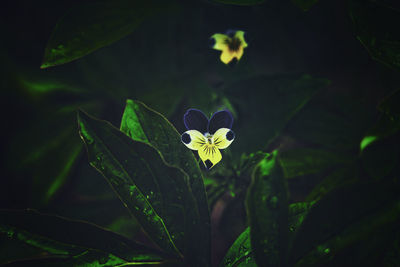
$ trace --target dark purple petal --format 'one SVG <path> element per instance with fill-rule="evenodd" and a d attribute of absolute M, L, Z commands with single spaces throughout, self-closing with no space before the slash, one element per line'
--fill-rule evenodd
<path fill-rule="evenodd" d="M 213 114 L 213 115 L 210 120 L 208 127 L 208 131 L 210 134 L 214 134 L 218 129 L 223 128 L 227 128 L 231 129 L 232 127 L 233 121 L 233 117 L 231 113 L 227 110 L 222 110 L 224 111 L 219 111 Z"/>
<path fill-rule="evenodd" d="M 189 130 L 197 130 L 203 133 L 207 132 L 208 120 L 208 119 L 202 111 L 195 109 L 188 109 L 186 113 L 184 115 L 184 123 L 188 131 Z"/>

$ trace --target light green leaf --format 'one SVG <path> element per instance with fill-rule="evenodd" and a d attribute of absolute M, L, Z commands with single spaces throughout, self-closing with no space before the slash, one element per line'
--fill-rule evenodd
<path fill-rule="evenodd" d="M 243 266 L 257 267 L 251 247 L 250 236 L 250 227 L 247 227 L 239 236 L 232 245 L 229 249 L 225 256 L 220 265 L 222 267 L 236 267 Z"/>

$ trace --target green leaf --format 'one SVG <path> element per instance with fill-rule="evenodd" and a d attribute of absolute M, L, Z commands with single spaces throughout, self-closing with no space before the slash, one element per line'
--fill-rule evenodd
<path fill-rule="evenodd" d="M 119 0 L 117 1 L 104 1 L 81 4 L 72 8 L 64 14 L 55 27 L 47 44 L 43 61 L 41 68 L 45 68 L 66 63 L 82 57 L 100 48 L 111 44 L 131 33 L 139 26 L 141 22 L 150 16 L 169 6 L 170 3 L 166 4 L 160 1 L 127 1 Z"/>
<path fill-rule="evenodd" d="M 400 200 L 392 204 L 382 208 L 366 217 L 348 226 L 338 234 L 319 244 L 312 249 L 309 253 L 296 263 L 295 267 L 308 266 L 382 266 L 382 257 L 387 251 L 387 242 L 393 239 L 393 232 L 397 230 L 400 219 Z"/>
<path fill-rule="evenodd" d="M 94 249 L 106 253 L 110 253 L 118 257 L 127 261 L 137 261 L 160 260 L 160 253 L 155 250 L 146 247 L 117 234 L 92 224 L 81 221 L 72 220 L 57 216 L 44 214 L 39 213 L 33 210 L 0 210 L 0 232 L 7 235 L 11 239 L 18 240 L 56 255 L 71 256 L 76 256 L 88 252 L 88 249 Z"/>
<path fill-rule="evenodd" d="M 155 243 L 168 252 L 179 256 L 183 255 L 189 263 L 195 257 L 193 249 L 200 221 L 195 200 L 189 186 L 187 175 L 180 169 L 168 164 L 158 150 L 146 143 L 135 141 L 107 122 L 95 119 L 82 112 L 78 112 L 78 119 L 81 136 L 87 146 L 90 164 L 102 173 L 128 209 L 137 219 L 147 233 Z"/>
<path fill-rule="evenodd" d="M 81 267 L 93 266 L 98 267 L 106 267 L 113 266 L 117 267 L 130 266 L 134 265 L 135 266 L 181 266 L 183 265 L 175 260 L 157 260 L 153 261 L 141 262 L 127 261 L 117 257 L 112 254 L 108 254 L 103 252 L 95 251 L 91 250 L 76 256 L 72 257 L 44 257 L 36 259 L 32 259 L 16 261 L 3 265 L 8 267 L 15 266 L 33 266 L 44 267 L 63 266 L 68 267 L 72 266 Z"/>
<path fill-rule="evenodd" d="M 289 205 L 289 217 L 288 215 L 289 229 L 290 233 L 295 233 L 300 226 L 302 224 L 310 209 L 315 202 L 297 202 Z"/>
<path fill-rule="evenodd" d="M 334 166 L 338 164 L 343 163 L 350 161 L 350 158 L 342 155 L 325 150 L 318 149 L 304 148 L 299 148 L 290 150 L 280 153 L 279 160 L 282 167 L 285 178 L 291 178 L 320 172 L 330 167 Z"/>
<path fill-rule="evenodd" d="M 323 253 L 329 254 L 332 249 L 328 246 L 322 246 L 328 239 L 335 238 L 339 242 L 343 232 L 346 228 L 358 222 L 364 218 L 375 218 L 374 213 L 387 206 L 391 206 L 398 195 L 398 188 L 390 182 L 382 183 L 375 183 L 362 183 L 352 184 L 339 188 L 330 192 L 313 205 L 305 219 L 296 234 L 291 251 L 291 263 L 295 264 L 312 251 L 317 248 L 320 254 Z M 343 234 L 344 237 L 349 235 Z"/>
<path fill-rule="evenodd" d="M 255 5 L 263 3 L 266 0 L 211 0 L 218 3 L 226 4 L 237 5 L 247 6 L 250 5 Z"/>
<path fill-rule="evenodd" d="M 276 149 L 269 157 L 260 162 L 253 173 L 252 182 L 248 189 L 246 200 L 247 211 L 250 224 L 251 245 L 255 254 L 256 262 L 261 266 L 282 266 L 286 265 L 288 244 L 288 202 L 286 182 L 277 160 L 278 151 Z"/>
<path fill-rule="evenodd" d="M 306 104 L 317 91 L 328 84 L 328 80 L 312 78 L 310 75 L 286 75 L 274 76 L 260 75 L 236 83 L 226 88 L 225 93 L 229 96 L 232 103 L 237 107 L 238 117 L 233 126 L 235 132 L 237 137 L 235 141 L 230 147 L 234 155 L 240 155 L 244 152 L 248 153 L 259 150 L 265 150 L 275 137 L 279 136 L 289 120 Z M 246 90 L 246 94 L 243 94 L 243 90 Z M 269 127 L 261 127 L 266 124 Z"/>
<path fill-rule="evenodd" d="M 398 26 L 400 22 L 400 10 L 393 8 L 382 1 L 366 0 L 351 0 L 349 6 L 350 16 L 354 24 L 356 37 L 367 50 L 370 55 L 373 59 L 398 70 L 400 69 L 400 30 Z"/>
<path fill-rule="evenodd" d="M 378 108 L 379 110 L 391 118 L 398 117 L 400 116 L 400 109 L 399 105 L 400 99 L 400 89 L 398 89 L 388 96 L 386 97 L 379 103 Z"/>
<path fill-rule="evenodd" d="M 292 0 L 292 3 L 303 10 L 303 11 L 307 11 L 316 4 L 318 3 L 318 0 Z"/>
<path fill-rule="evenodd" d="M 332 191 L 342 187 L 347 186 L 354 183 L 359 181 L 358 176 L 358 166 L 355 164 L 351 164 L 349 165 L 345 165 L 336 169 L 325 177 L 323 179 L 320 183 L 313 187 L 312 191 L 308 194 L 305 200 L 311 202 L 317 201 Z"/>
<path fill-rule="evenodd" d="M 323 99 L 317 99 L 308 105 L 296 115 L 290 123 L 287 128 L 290 135 L 303 142 L 305 141 L 313 145 L 317 145 L 322 149 L 328 149 L 333 151 L 348 152 L 352 152 L 358 150 L 361 140 L 371 123 L 373 115 L 375 115 L 375 110 L 370 109 L 362 104 L 361 100 L 355 102 L 354 98 L 360 95 L 355 96 L 347 93 L 342 94 L 326 95 L 318 95 Z"/>
<path fill-rule="evenodd" d="M 247 227 L 239 236 L 232 245 L 229 249 L 221 263 L 220 266 L 231 267 L 238 266 L 236 267 L 244 266 L 252 266 L 256 267 L 257 265 L 255 261 L 253 253 L 251 248 L 250 235 L 250 227 Z"/>
<path fill-rule="evenodd" d="M 180 135 L 171 123 L 162 115 L 138 101 L 135 101 L 127 99 L 126 106 L 123 115 L 120 129 L 134 140 L 144 142 L 149 144 L 156 148 L 161 154 L 166 162 L 171 165 L 176 166 L 183 170 L 189 177 L 189 183 L 191 191 L 195 198 L 197 203 L 197 207 L 201 222 L 197 226 L 197 230 L 194 234 L 198 236 L 197 241 L 191 245 L 197 246 L 194 253 L 199 257 L 199 262 L 204 261 L 204 266 L 208 265 L 210 254 L 210 218 L 206 194 L 204 187 L 202 175 L 198 164 L 192 152 L 183 145 L 180 138 Z"/>

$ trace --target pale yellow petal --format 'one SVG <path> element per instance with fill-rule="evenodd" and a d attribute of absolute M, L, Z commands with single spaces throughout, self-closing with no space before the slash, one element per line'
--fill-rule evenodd
<path fill-rule="evenodd" d="M 204 135 L 200 132 L 196 130 L 190 130 L 185 132 L 184 132 L 181 137 L 181 139 L 182 143 L 186 145 L 189 148 L 193 150 L 197 150 L 201 149 L 201 147 L 205 145 L 207 140 L 206 139 Z"/>
<path fill-rule="evenodd" d="M 217 130 L 213 136 L 213 141 L 215 146 L 219 149 L 224 149 L 228 147 L 233 141 L 235 136 L 232 130 L 227 128 L 219 128 L 221 129 Z"/>
<path fill-rule="evenodd" d="M 238 31 L 235 33 L 235 37 L 239 39 L 241 42 L 241 47 L 245 48 L 245 47 L 249 46 L 248 45 L 245 40 L 244 37 L 244 32 L 242 31 Z"/>
<path fill-rule="evenodd" d="M 228 48 L 227 44 L 231 39 L 230 37 L 224 34 L 217 33 L 217 34 L 212 35 L 211 38 L 213 38 L 215 41 L 215 45 L 214 43 L 213 49 L 218 50 L 224 51 L 223 50 Z"/>
<path fill-rule="evenodd" d="M 199 156 L 203 162 L 206 167 L 206 168 L 210 169 L 214 166 L 220 161 L 221 161 L 222 157 L 221 153 L 217 147 L 213 145 L 205 145 L 198 150 Z"/>

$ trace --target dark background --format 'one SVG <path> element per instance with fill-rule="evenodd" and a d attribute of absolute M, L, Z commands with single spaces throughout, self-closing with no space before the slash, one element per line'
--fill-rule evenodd
<path fill-rule="evenodd" d="M 204 1 L 178 2 L 178 11 L 161 12 L 142 22 L 133 33 L 76 61 L 46 69 L 40 69 L 47 42 L 57 22 L 69 8 L 80 5 L 83 1 L 58 1 L 50 3 L 43 1 L 8 1 L 1 6 L 2 39 L 0 45 L 1 69 L 1 110 L 3 126 L 1 132 L 1 163 L 0 208 L 12 209 L 31 208 L 72 218 L 87 220 L 109 228 L 131 237 L 143 239 L 139 226 L 130 220 L 128 215 L 101 175 L 89 166 L 86 153 L 82 148 L 75 118 L 75 110 L 81 108 L 118 126 L 122 115 L 126 98 L 138 99 L 168 117 L 180 133 L 184 131 L 182 116 L 188 107 L 200 108 L 208 114 L 221 105 L 212 99 L 219 98 L 220 89 L 236 80 L 258 74 L 279 75 L 302 73 L 330 80 L 330 84 L 315 98 L 328 102 L 331 95 L 343 94 L 356 106 L 361 105 L 366 108 L 357 121 L 368 121 L 361 127 L 364 133 L 380 118 L 376 108 L 383 98 L 398 87 L 399 79 L 398 71 L 372 59 L 368 52 L 357 39 L 346 1 L 320 1 L 305 11 L 289 1 L 266 1 L 261 5 L 247 7 L 217 4 Z M 219 51 L 210 49 L 209 38 L 214 33 L 223 33 L 228 29 L 244 30 L 248 45 L 240 62 L 226 66 L 219 61 Z M 214 226 L 214 262 L 218 262 L 246 224 L 242 210 L 237 212 L 239 223 L 225 233 Z M 314 185 L 304 180 L 289 182 L 292 201 L 302 201 Z M 299 144 L 314 147 L 290 137 L 290 133 L 284 132 L 267 148 L 271 149 L 280 145 L 288 149 Z M 0 250 L 8 251 L 8 259 L 18 258 L 18 244 L 7 245 L 3 236 Z M 338 104 L 335 112 L 345 118 L 352 117 L 351 110 Z M 214 214 L 214 223 L 219 224 L 218 214 Z M 255 107 L 253 112 L 257 113 L 261 107 Z M 239 119 L 235 127 L 242 125 Z M 218 204 L 224 206 L 224 200 Z"/>

